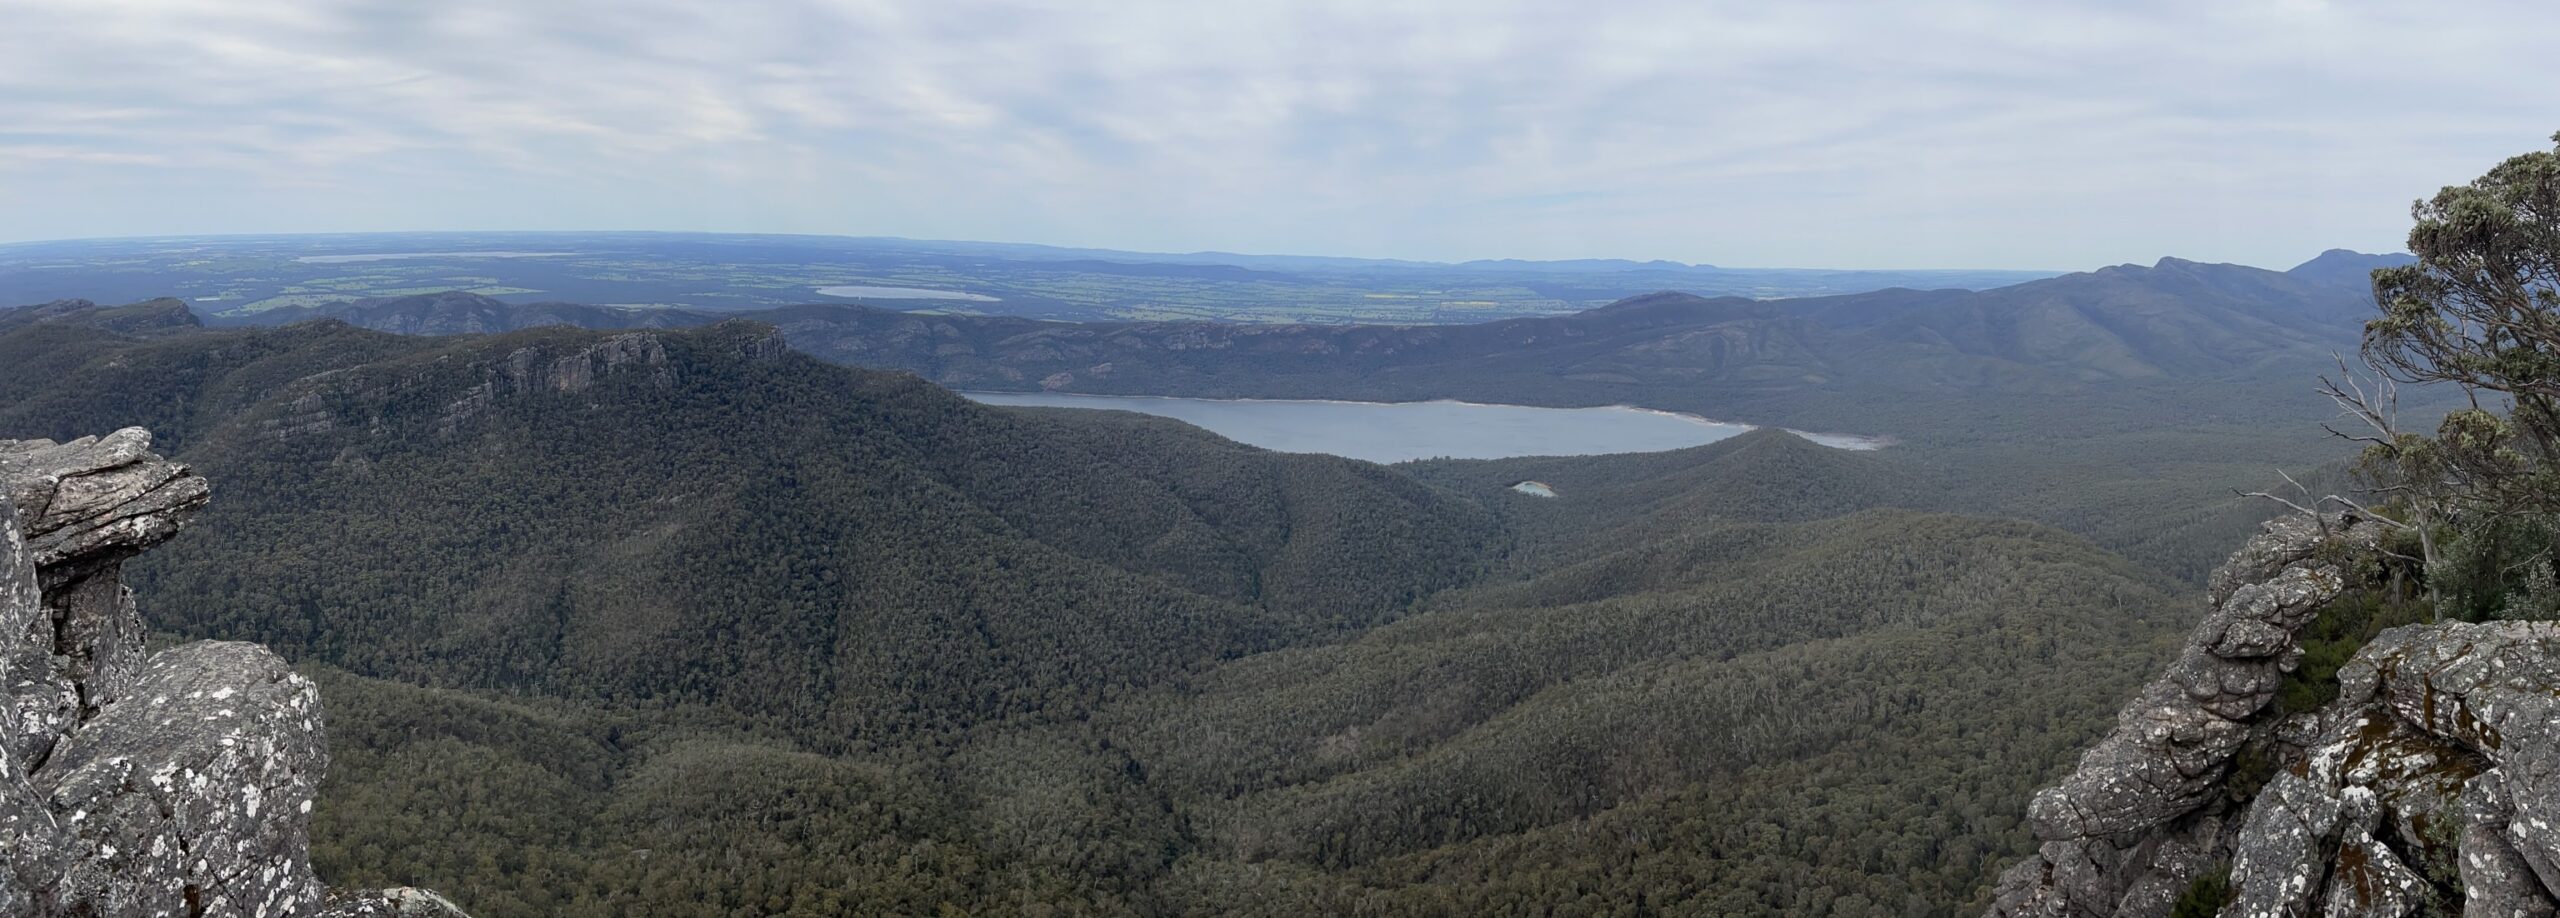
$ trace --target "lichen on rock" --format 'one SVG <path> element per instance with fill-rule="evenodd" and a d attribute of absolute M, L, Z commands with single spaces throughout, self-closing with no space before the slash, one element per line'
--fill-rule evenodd
<path fill-rule="evenodd" d="M 207 641 L 145 655 L 143 623 L 120 574 L 123 561 L 173 536 L 212 492 L 189 468 L 151 454 L 149 432 L 130 427 L 107 436 L 69 441 L 0 441 L 0 690 L 0 914 L 34 916 L 303 916 L 387 914 L 361 896 L 330 899 L 308 866 L 308 817 L 327 760 L 318 692 L 274 653 L 254 644 Z"/>
<path fill-rule="evenodd" d="M 2211 578 L 2211 609 L 2163 676 L 2153 679 L 2120 714 L 2116 728 L 2091 749 L 2062 782 L 2037 794 L 2028 807 L 2030 827 L 2043 842 L 2037 854 L 2002 875 L 1991 915 L 2048 916 L 2165 913 L 2177 891 L 2215 862 L 2234 823 L 2221 806 L 2234 757 L 2255 735 L 2273 728 L 2262 715 L 2300 654 L 2295 635 L 2346 588 L 2348 573 L 2336 558 L 2375 550 L 2383 525 L 2351 516 L 2322 518 L 2294 517 L 2271 522 Z"/>
<path fill-rule="evenodd" d="M 2122 711 L 2117 728 L 2082 758 L 2077 769 L 2030 804 L 2031 825 L 2043 841 L 2038 853 L 2002 875 L 1990 915 L 2155 917 L 2169 913 L 2178 891 L 2219 864 L 2230 864 L 2230 900 L 2219 905 L 2224 918 L 2453 914 L 2548 918 L 2560 912 L 2560 623 L 2415 624 L 2382 632 L 2338 670 L 2339 696 L 2316 713 L 2273 718 L 2268 702 L 2301 655 L 2298 634 L 2328 605 L 2353 588 L 2359 559 L 2378 553 L 2381 524 L 2343 517 L 2278 519 L 2215 573 L 2208 592 L 2214 606 L 2175 663 Z M 2274 756 L 2276 766 L 2262 788 L 2235 783 L 2233 757 L 2246 747 Z"/>
<path fill-rule="evenodd" d="M 2467 914 L 2548 916 L 2560 910 L 2560 812 L 2560 623 L 2510 621 L 2409 626 L 2384 632 L 2340 670 L 2341 695 L 2322 715 L 2327 728 L 2300 765 L 2261 796 L 2235 848 L 2233 915 L 2287 915 L 2316 905 L 2330 914 L 2414 915 L 2423 900 L 2458 895 Z M 2397 893 L 2394 877 L 2433 862 L 2451 865 L 2459 881 Z M 2298 847 L 2338 853 L 2326 859 L 2269 855 Z M 2343 820 L 2334 825 L 2318 817 L 2343 807 Z"/>

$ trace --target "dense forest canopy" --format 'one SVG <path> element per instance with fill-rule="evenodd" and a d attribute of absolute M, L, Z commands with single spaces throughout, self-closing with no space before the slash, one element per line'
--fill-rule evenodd
<path fill-rule="evenodd" d="M 619 914 L 644 902 L 697 901 L 706 912 L 1011 911 L 1470 914 L 1529 908 L 1597 914 L 1631 901 L 1888 910 L 1971 901 L 2019 844 L 2023 793 L 2064 761 L 2184 618 L 2173 578 L 2036 525 L 1948 515 L 1986 492 L 1932 486 L 1944 472 L 1901 455 L 1842 453 L 1772 430 L 1671 454 L 1388 467 L 1245 448 L 1163 418 L 981 407 L 909 376 L 830 366 L 784 350 L 759 326 L 605 333 L 554 328 L 483 337 L 401 337 L 330 323 L 207 331 L 174 312 L 143 324 L 69 310 L 0 333 L 0 429 L 24 437 L 144 424 L 218 484 L 202 522 L 134 572 L 161 628 L 268 642 L 324 677 L 338 762 L 318 815 L 314 849 L 327 876 L 438 887 L 482 914 Z M 1529 473 L 1558 481 L 1573 496 L 1547 502 L 1507 489 Z"/>

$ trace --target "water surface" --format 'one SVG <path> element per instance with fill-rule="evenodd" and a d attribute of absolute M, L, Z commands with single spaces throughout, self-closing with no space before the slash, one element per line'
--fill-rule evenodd
<path fill-rule="evenodd" d="M 1429 458 L 1501 458 L 1538 455 L 1576 455 L 1671 450 L 1710 443 L 1749 431 L 1753 426 L 1634 407 L 1555 408 L 1442 401 L 1390 403 L 1307 400 L 1218 399 L 1042 393 L 967 392 L 964 396 L 987 404 L 1127 410 L 1175 418 L 1240 442 L 1281 451 L 1323 453 L 1378 462 L 1395 462 Z M 1814 441 L 1841 448 L 1870 449 L 1882 444 L 1859 436 L 1807 434 Z"/>
<path fill-rule="evenodd" d="M 927 288 L 883 286 L 842 285 L 815 288 L 820 295 L 848 298 L 946 300 L 955 300 L 979 302 L 998 302 L 999 298 L 980 294 Z"/>
<path fill-rule="evenodd" d="M 576 253 L 565 252 L 498 251 L 470 251 L 466 252 L 431 252 L 367 253 L 300 256 L 295 261 L 316 264 L 333 264 L 399 260 L 461 258 L 539 258 L 568 256 Z"/>

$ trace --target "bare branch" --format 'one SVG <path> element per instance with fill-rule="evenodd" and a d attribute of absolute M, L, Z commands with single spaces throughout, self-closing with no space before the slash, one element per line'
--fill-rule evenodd
<path fill-rule="evenodd" d="M 2261 491 L 2239 491 L 2235 488 L 2234 492 L 2236 496 L 2261 498 L 2273 501 L 2292 509 L 2297 512 L 2315 517 L 2320 516 L 2315 511 L 2280 496 Z"/>
<path fill-rule="evenodd" d="M 2379 437 L 2347 434 L 2325 423 L 2320 425 L 2323 430 L 2340 439 L 2352 442 L 2363 442 L 2386 448 L 2392 448 L 2397 445 Z"/>

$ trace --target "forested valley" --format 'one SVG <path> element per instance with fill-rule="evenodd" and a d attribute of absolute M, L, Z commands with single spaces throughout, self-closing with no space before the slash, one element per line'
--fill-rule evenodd
<path fill-rule="evenodd" d="M 1945 915 L 1982 902 L 1996 866 L 2022 852 L 2026 793 L 2064 765 L 2193 616 L 2179 570 L 2130 562 L 2077 534 L 1988 514 L 2006 494 L 1904 453 L 1835 451 L 1773 429 L 1671 454 L 1380 465 L 1246 448 L 1168 420 L 1124 413 L 986 408 L 909 375 L 827 365 L 789 350 L 760 324 L 617 333 L 548 328 L 491 336 L 401 337 L 330 322 L 210 331 L 165 308 L 63 309 L 0 332 L 0 435 L 62 438 L 138 424 L 217 484 L 202 520 L 135 573 L 160 629 L 266 642 L 323 679 L 335 760 L 313 830 L 316 865 L 348 883 L 431 885 L 482 915 L 613 914 L 689 901 L 703 914 L 930 912 L 969 914 L 1636 914 L 1659 908 Z M 2256 510 L 2238 501 L 2211 530 L 2245 532 Z M 1564 500 L 1511 492 L 1525 478 L 1555 483 Z"/>

